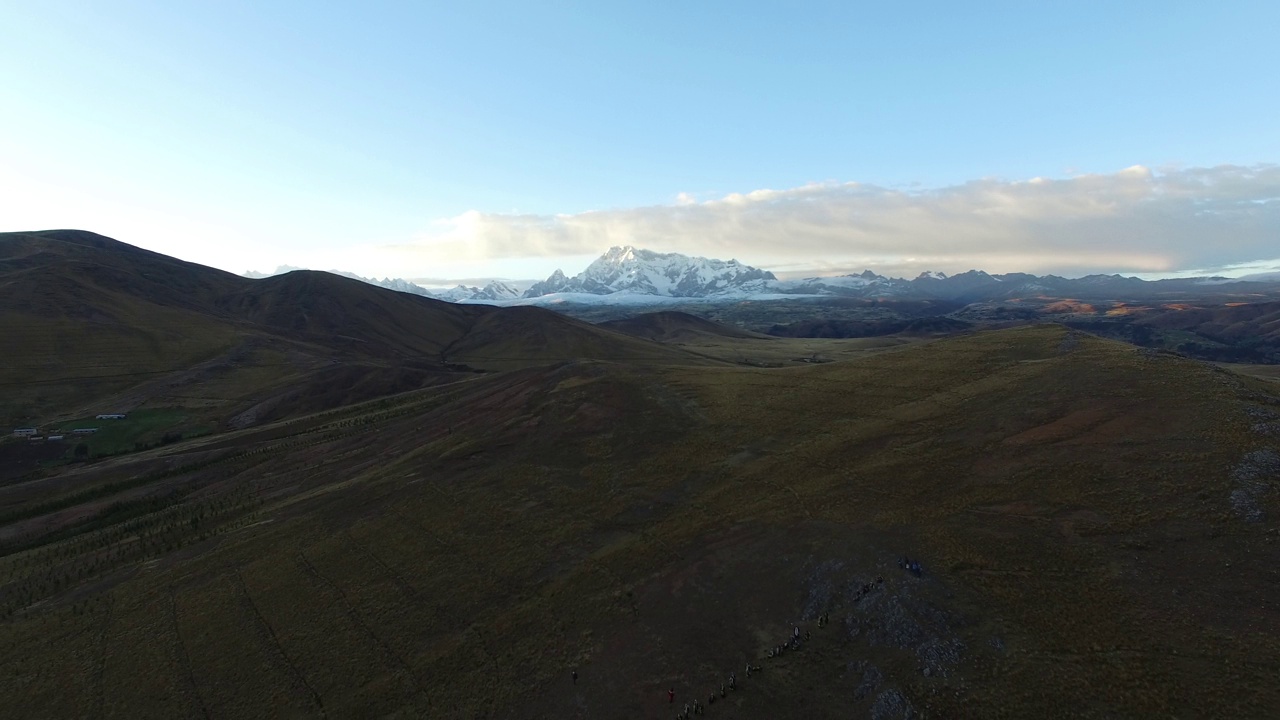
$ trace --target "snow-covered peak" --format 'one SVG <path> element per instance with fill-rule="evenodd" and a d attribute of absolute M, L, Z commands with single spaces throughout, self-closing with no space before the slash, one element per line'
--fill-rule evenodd
<path fill-rule="evenodd" d="M 457 302 L 474 299 L 477 294 L 482 290 L 477 287 L 460 284 L 452 288 L 443 290 L 436 290 L 431 293 L 432 297 L 453 302 Z"/>
<path fill-rule="evenodd" d="M 500 300 L 514 299 L 521 296 L 520 290 L 508 283 L 499 280 L 495 280 L 490 282 L 482 289 L 477 294 L 477 299 Z"/>
<path fill-rule="evenodd" d="M 413 294 L 424 295 L 428 294 L 425 289 L 409 281 L 399 278 L 385 278 L 380 281 L 374 280 L 365 280 L 379 286 L 390 289 Z"/>
<path fill-rule="evenodd" d="M 283 274 L 294 271 L 306 269 L 300 267 L 288 265 L 279 265 L 273 272 L 247 271 L 241 276 L 253 279 L 263 279 Z M 334 271 L 337 274 L 341 274 L 345 276 L 352 276 L 351 274 Z"/>
<path fill-rule="evenodd" d="M 482 287 L 460 284 L 448 289 L 439 289 L 431 291 L 430 296 L 435 298 L 452 302 L 477 302 L 504 301 L 518 299 L 521 295 L 520 290 L 509 283 L 499 280 L 494 280 Z"/>
<path fill-rule="evenodd" d="M 1267 276 L 1234 279 L 1207 277 L 1146 281 L 1139 278 L 1097 274 L 1075 279 L 1015 272 L 993 275 L 977 269 L 951 275 L 929 270 L 910 280 L 883 276 L 869 270 L 854 274 L 779 281 L 772 273 L 734 260 L 722 260 L 671 253 L 660 253 L 626 245 L 611 247 L 579 274 L 571 277 L 558 269 L 544 280 L 533 283 L 484 279 L 482 286 L 458 285 L 450 289 L 425 288 L 403 278 L 366 278 L 347 272 L 332 272 L 390 289 L 455 302 L 493 303 L 499 305 L 569 303 L 644 304 L 780 299 L 828 296 L 869 299 L 878 298 L 942 300 L 968 303 L 1024 297 L 1139 298 L 1172 289 L 1189 293 L 1247 281 L 1265 281 Z M 245 273 L 251 277 L 266 277 L 267 273 Z M 295 269 L 283 265 L 277 272 Z"/>
<path fill-rule="evenodd" d="M 348 271 L 330 270 L 328 272 L 376 286 L 401 292 L 427 297 L 434 297 L 434 294 L 422 287 L 406 279 L 385 277 L 381 279 L 364 277 Z M 281 266 L 280 270 L 287 266 Z"/>
<path fill-rule="evenodd" d="M 887 278 L 868 269 L 861 273 L 835 276 L 820 276 L 776 283 L 775 287 L 780 291 L 798 295 L 831 295 L 861 297 L 891 297 L 903 295 L 909 286 L 903 280 Z"/>
<path fill-rule="evenodd" d="M 765 292 L 776 279 L 772 273 L 732 260 L 727 261 L 682 255 L 677 253 L 659 253 L 627 246 L 614 246 L 594 261 L 579 275 L 568 278 L 558 271 L 525 292 L 524 297 L 529 298 L 558 293 L 587 293 L 595 295 L 626 293 L 673 297 L 701 297 L 749 292 Z"/>
<path fill-rule="evenodd" d="M 610 265 L 617 266 L 635 259 L 637 252 L 642 252 L 648 255 L 654 254 L 647 251 L 638 251 L 633 246 L 628 245 L 624 246 L 613 246 L 592 264 L 595 265 Z"/>
<path fill-rule="evenodd" d="M 557 269 L 544 281 L 537 282 L 533 285 L 524 293 L 524 297 L 537 297 L 562 292 L 570 282 L 561 269 Z"/>

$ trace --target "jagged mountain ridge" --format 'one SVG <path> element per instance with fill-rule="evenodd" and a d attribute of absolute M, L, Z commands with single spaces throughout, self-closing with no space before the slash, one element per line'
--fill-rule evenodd
<path fill-rule="evenodd" d="M 1149 281 L 1130 276 L 1096 274 L 1078 278 L 1022 273 L 991 274 L 977 269 L 951 275 L 940 272 L 923 272 L 913 279 L 888 277 L 869 270 L 856 274 L 780 280 L 772 272 L 734 260 L 722 260 L 671 253 L 660 253 L 628 246 L 613 246 L 577 275 L 569 276 L 559 269 L 522 292 L 511 283 L 495 279 L 483 287 L 460 285 L 447 290 L 429 290 L 404 279 L 366 278 L 347 272 L 333 272 L 382 287 L 446 301 L 510 304 L 538 304 L 563 301 L 584 303 L 660 301 L 665 298 L 713 300 L 768 299 L 823 297 L 918 299 L 977 302 L 1039 297 L 1142 300 L 1172 294 L 1191 295 L 1280 291 L 1280 279 L 1203 277 Z M 266 277 L 260 273 L 245 273 L 249 277 Z"/>
<path fill-rule="evenodd" d="M 433 298 L 455 302 L 472 301 L 498 301 L 515 299 L 521 297 L 520 291 L 508 283 L 499 280 L 495 280 L 490 282 L 483 287 L 471 286 L 460 284 L 448 290 L 433 292 L 425 290 L 419 286 L 415 286 L 421 291 Z"/>
<path fill-rule="evenodd" d="M 732 260 L 727 261 L 682 255 L 678 253 L 659 253 L 627 246 L 614 246 L 572 279 L 558 269 L 545 281 L 536 284 L 524 293 L 524 298 L 534 298 L 557 293 L 582 293 L 596 295 L 624 293 L 673 297 L 704 297 L 724 294 L 769 292 L 770 283 L 778 281 L 773 273 Z"/>
<path fill-rule="evenodd" d="M 460 284 L 450 289 L 433 291 L 406 279 L 385 277 L 381 279 L 364 277 L 349 271 L 331 270 L 330 273 L 353 279 L 383 288 L 430 298 L 452 302 L 473 301 L 495 301 L 515 299 L 521 296 L 519 289 L 501 280 L 494 280 L 482 287 Z M 251 279 L 263 279 L 302 269 L 284 264 L 271 273 L 248 271 L 242 276 Z"/>
<path fill-rule="evenodd" d="M 1208 277 L 1147 281 L 1134 277 L 1100 274 L 1071 279 L 1053 275 L 1039 276 L 1027 273 L 991 274 L 978 269 L 950 275 L 940 272 L 923 272 L 912 280 L 889 277 L 867 270 L 858 274 L 779 280 L 772 272 L 733 260 L 723 261 L 671 253 L 662 254 L 626 246 L 612 248 L 577 276 L 568 277 L 559 269 L 544 281 L 532 285 L 521 297 L 526 301 L 569 299 L 580 302 L 593 302 L 592 297 L 623 296 L 716 299 L 739 299 L 820 296 L 863 298 L 929 299 L 969 302 L 993 301 L 1033 297 L 1069 297 L 1138 299 L 1171 293 L 1198 294 L 1224 290 L 1224 285 L 1235 291 L 1280 289 L 1280 282 Z"/>

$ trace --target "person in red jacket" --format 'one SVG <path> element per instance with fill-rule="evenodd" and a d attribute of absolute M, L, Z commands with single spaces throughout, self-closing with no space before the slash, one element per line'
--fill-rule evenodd
<path fill-rule="evenodd" d="M 669 703 L 673 703 L 674 701 L 674 689 L 672 688 L 668 690 L 669 698 Z"/>

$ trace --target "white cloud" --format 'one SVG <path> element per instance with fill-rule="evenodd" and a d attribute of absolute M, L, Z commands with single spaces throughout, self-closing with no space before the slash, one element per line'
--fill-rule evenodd
<path fill-rule="evenodd" d="M 439 223 L 414 243 L 370 249 L 411 267 L 497 260 L 542 259 L 597 254 L 610 246 L 628 244 L 655 250 L 737 259 L 794 274 L 872 268 L 1054 272 L 1065 274 L 1098 271 L 1162 273 L 1251 262 L 1280 255 L 1280 165 L 1173 169 L 1157 173 L 1139 165 L 1113 173 L 1015 182 L 987 179 L 936 189 L 902 190 L 852 182 L 812 184 L 785 190 L 760 189 L 701 202 L 684 192 L 670 205 L 596 211 L 570 215 L 487 214 L 473 211 Z"/>
<path fill-rule="evenodd" d="M 1266 271 L 1280 255 L 1280 166 L 1184 168 L 1157 171 L 1137 165 L 1111 174 L 1009 181 L 986 179 L 935 189 L 899 189 L 852 182 L 736 192 L 713 199 L 689 193 L 675 194 L 672 204 L 558 215 L 467 213 L 435 222 L 412 241 L 388 245 L 386 239 L 405 235 L 403 220 L 366 232 L 378 218 L 280 217 L 252 222 L 221 215 L 216 207 L 188 211 L 110 188 L 94 188 L 66 177 L 21 171 L 0 163 L 0 226 L 7 230 L 73 227 L 89 229 L 160 252 L 238 272 L 287 264 L 347 270 L 366 276 L 543 278 L 558 266 L 573 274 L 610 246 L 629 244 L 654 250 L 742 260 L 788 277 L 873 270 L 908 277 L 925 270 L 1059 273 L 1118 272 L 1154 277 L 1207 271 L 1235 275 Z"/>

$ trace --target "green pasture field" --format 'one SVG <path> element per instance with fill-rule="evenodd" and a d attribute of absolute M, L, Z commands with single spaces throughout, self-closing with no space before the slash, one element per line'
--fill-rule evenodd
<path fill-rule="evenodd" d="M 209 433 L 214 429 L 205 421 L 196 418 L 191 411 L 181 408 L 152 408 L 134 410 L 127 413 L 124 419 L 98 419 L 93 416 L 76 419 L 58 424 L 57 432 L 64 434 L 63 442 L 67 447 L 66 457 L 74 457 L 74 447 L 82 443 L 88 446 L 88 457 L 110 456 L 137 450 L 161 444 L 166 434 L 180 434 L 184 439 Z M 98 428 L 97 432 L 86 435 L 75 435 L 72 431 L 82 428 Z M 171 442 L 180 438 L 172 437 Z"/>

